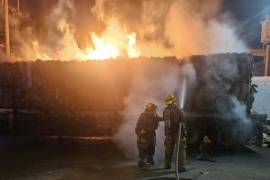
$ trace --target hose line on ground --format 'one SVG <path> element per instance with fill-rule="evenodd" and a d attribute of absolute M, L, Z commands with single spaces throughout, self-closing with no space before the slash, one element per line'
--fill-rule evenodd
<path fill-rule="evenodd" d="M 179 125 L 178 135 L 177 137 L 176 152 L 175 166 L 176 180 L 179 180 L 180 179 L 179 166 L 178 168 L 179 162 L 179 153 L 181 138 L 182 122 L 180 122 Z"/>

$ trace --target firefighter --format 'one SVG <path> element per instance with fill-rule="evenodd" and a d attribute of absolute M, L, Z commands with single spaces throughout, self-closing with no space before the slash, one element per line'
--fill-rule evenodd
<path fill-rule="evenodd" d="M 213 156 L 213 147 L 212 142 L 206 134 L 203 138 L 202 143 L 200 147 L 201 155 L 198 157 L 197 158 L 198 160 L 205 161 L 215 162 L 215 160 Z"/>
<path fill-rule="evenodd" d="M 171 167 L 171 163 L 174 150 L 175 146 L 177 145 L 179 125 L 181 121 L 182 123 L 180 141 L 178 165 L 178 171 L 181 172 L 187 171 L 186 170 L 186 130 L 185 125 L 182 118 L 181 117 L 181 112 L 179 108 L 177 107 L 176 103 L 176 99 L 172 94 L 168 94 L 165 98 L 165 103 L 167 106 L 164 110 L 163 114 L 163 118 L 165 122 L 165 169 L 170 169 Z"/>
<path fill-rule="evenodd" d="M 158 127 L 160 118 L 156 113 L 157 107 L 154 103 L 149 103 L 145 105 L 145 110 L 140 116 L 137 123 L 135 131 L 137 135 L 137 144 L 139 153 L 139 157 L 138 166 L 141 168 L 145 166 L 145 160 L 146 158 L 146 163 L 153 164 L 154 164 L 154 160 L 153 158 L 155 151 L 156 139 L 156 135 L 155 131 Z"/>

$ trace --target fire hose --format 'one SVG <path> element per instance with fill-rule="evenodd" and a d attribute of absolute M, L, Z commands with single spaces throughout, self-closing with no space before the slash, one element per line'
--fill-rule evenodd
<path fill-rule="evenodd" d="M 179 126 L 177 138 L 176 151 L 175 167 L 176 179 L 177 180 L 181 179 L 180 178 L 179 167 L 178 168 L 179 162 L 179 150 L 181 145 L 182 131 L 181 133 L 182 127 L 182 123 L 180 120 Z"/>

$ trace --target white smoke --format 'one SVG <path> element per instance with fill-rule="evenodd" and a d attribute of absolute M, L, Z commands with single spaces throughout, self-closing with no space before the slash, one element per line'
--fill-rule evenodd
<path fill-rule="evenodd" d="M 63 60 L 80 59 L 84 56 L 88 48 L 93 48 L 93 43 L 91 38 L 91 34 L 104 35 L 115 38 L 120 44 L 124 44 L 121 51 L 125 51 L 126 41 L 124 34 L 134 33 L 136 36 L 136 49 L 142 57 L 149 57 L 153 56 L 158 57 L 170 56 L 185 57 L 195 54 L 202 54 L 232 52 L 242 52 L 248 50 L 241 39 L 236 35 L 233 23 L 229 15 L 220 13 L 221 5 L 221 0 L 206 0 L 202 3 L 201 1 L 197 0 L 188 1 L 184 0 L 146 0 L 130 1 L 116 0 L 112 1 L 106 0 L 97 0 L 89 6 L 89 12 L 85 13 L 80 17 L 81 9 L 86 10 L 82 3 L 71 0 L 59 0 L 49 4 L 53 4 L 43 15 L 39 22 L 43 27 L 40 31 L 36 24 L 31 24 L 31 18 L 37 19 L 26 12 L 11 15 L 12 42 L 14 42 L 14 55 L 23 59 L 33 60 L 37 58 L 44 59 L 59 59 Z M 115 31 L 120 33 L 115 37 Z M 121 54 L 124 58 L 125 53 Z"/>
<path fill-rule="evenodd" d="M 80 59 L 85 53 L 79 47 L 77 41 L 75 37 L 75 25 L 70 22 L 72 18 L 71 17 L 75 14 L 74 9 L 74 0 L 59 0 L 55 6 L 50 10 L 48 10 L 49 14 L 45 17 L 43 17 L 45 24 L 46 29 L 42 31 L 41 35 L 34 33 L 37 31 L 34 26 L 28 26 L 25 28 L 21 28 L 23 22 L 29 20 L 29 15 L 25 12 L 13 15 L 11 15 L 11 24 L 13 33 L 12 40 L 14 42 L 16 49 L 13 53 L 14 56 L 18 58 L 18 60 L 34 60 L 39 59 L 48 60 L 54 59 L 69 60 Z"/>
<path fill-rule="evenodd" d="M 99 34 L 106 32 L 113 24 L 111 20 L 113 18 L 121 28 L 128 32 L 135 32 L 137 35 L 137 46 L 142 56 L 172 56 L 183 57 L 195 54 L 203 54 L 227 52 L 242 52 L 246 50 L 246 46 L 237 36 L 233 27 L 233 23 L 229 17 L 220 14 L 221 0 L 205 0 L 203 3 L 199 0 L 185 1 L 187 0 L 146 0 L 130 1 L 116 0 L 112 1 L 106 0 L 96 0 L 94 6 L 89 9 L 89 13 L 95 17 L 105 26 Z M 76 30 L 80 29 L 73 18 L 76 9 L 74 0 L 58 0 L 57 3 L 44 19 L 45 29 L 42 38 L 35 36 L 34 27 L 21 28 L 20 19 L 16 18 L 11 21 L 15 32 L 13 37 L 18 45 L 17 52 L 19 57 L 33 60 L 37 57 L 45 59 L 48 54 L 50 58 L 63 60 L 78 59 L 83 52 L 79 47 L 75 34 Z M 181 91 L 182 73 L 178 67 L 174 65 L 164 64 L 158 64 L 154 67 L 150 67 L 146 65 L 138 68 L 133 76 L 130 94 L 128 96 L 125 101 L 126 107 L 123 113 L 124 118 L 126 122 L 121 128 L 115 138 L 126 151 L 128 155 L 134 154 L 136 143 L 135 138 L 134 129 L 138 116 L 143 110 L 144 104 L 148 102 L 156 103 L 159 107 L 159 112 L 160 116 L 164 107 L 163 98 L 167 92 L 173 92 L 179 98 Z M 223 63 L 222 58 L 219 62 L 218 71 L 205 73 L 205 75 L 213 75 L 215 84 L 209 83 L 206 89 L 218 88 L 222 82 L 224 90 L 216 93 L 227 93 L 226 90 L 230 88 L 230 83 L 226 84 L 219 78 L 220 73 L 227 75 L 226 79 L 234 78 L 239 73 L 232 64 Z M 194 77 L 195 71 L 191 68 L 187 68 L 187 72 L 193 74 L 191 77 Z M 213 79 L 209 79 L 209 82 L 213 82 Z M 188 90 L 192 87 L 188 84 Z M 90 30 L 87 34 L 92 34 Z M 223 111 L 221 104 L 220 110 Z M 25 16 L 21 18 L 29 18 Z"/>
<path fill-rule="evenodd" d="M 246 79 L 251 75 L 248 72 L 248 67 L 242 66 L 248 64 L 249 58 L 245 53 L 241 56 L 247 58 L 243 60 L 240 56 L 236 56 L 236 54 L 224 54 L 222 55 L 211 55 L 207 57 L 206 63 L 206 67 L 204 67 L 203 77 L 204 81 L 209 83 L 205 84 L 206 91 L 203 93 L 207 94 L 211 93 L 211 97 L 209 96 L 208 98 L 212 98 L 212 105 L 216 106 L 220 113 L 230 114 L 234 116 L 237 121 L 237 128 L 244 125 L 247 129 L 244 131 L 248 132 L 251 125 L 250 120 L 247 115 L 247 107 L 246 102 L 249 95 L 249 85 L 243 83 L 243 78 Z M 242 73 L 243 69 L 247 72 Z"/>
<path fill-rule="evenodd" d="M 136 124 L 140 114 L 144 111 L 144 104 L 150 102 L 155 103 L 158 107 L 158 114 L 162 117 L 162 113 L 165 106 L 164 102 L 164 98 L 167 93 L 171 93 L 178 94 L 179 89 L 181 89 L 181 80 L 184 74 L 188 76 L 188 80 L 194 80 L 194 74 L 191 74 L 196 71 L 194 71 L 192 65 L 187 65 L 185 70 L 189 69 L 190 71 L 183 72 L 180 67 L 175 63 L 167 63 L 166 61 L 160 62 L 158 60 L 154 66 L 149 67 L 150 64 L 144 64 L 133 74 L 131 82 L 131 87 L 130 92 L 128 96 L 125 100 L 125 108 L 122 113 L 125 121 L 119 129 L 118 133 L 115 135 L 114 139 L 124 151 L 127 157 L 131 158 L 135 158 L 137 153 L 137 149 L 135 129 Z M 162 121 L 157 131 L 157 144 L 155 156 L 155 159 L 164 159 L 164 124 Z"/>
<path fill-rule="evenodd" d="M 250 120 L 247 116 L 247 108 L 245 104 L 245 99 L 241 99 L 245 96 L 242 88 L 248 88 L 248 85 L 243 84 L 243 77 L 248 76 L 248 74 L 241 74 L 241 70 L 245 69 L 244 65 L 248 64 L 248 56 L 245 54 L 241 55 L 233 54 L 222 54 L 218 55 L 199 56 L 197 60 L 200 66 L 198 72 L 195 71 L 193 64 L 187 63 L 181 67 L 168 61 L 161 63 L 158 61 L 150 67 L 146 64 L 142 64 L 133 74 L 131 81 L 131 86 L 129 94 L 125 100 L 125 108 L 123 112 L 124 122 L 115 137 L 115 140 L 123 150 L 128 157 L 132 158 L 136 157 L 137 150 L 136 145 L 136 136 L 134 131 L 139 115 L 144 111 L 143 107 L 145 103 L 152 102 L 158 105 L 159 109 L 159 115 L 161 115 L 165 105 L 163 101 L 164 96 L 169 92 L 174 93 L 178 99 L 178 106 L 180 106 L 184 92 L 183 82 L 184 76 L 187 82 L 186 93 L 186 101 L 190 102 L 188 98 L 194 98 L 193 90 L 196 89 L 196 93 L 203 93 L 203 96 L 196 94 L 195 97 L 200 99 L 195 99 L 195 103 L 203 103 L 196 106 L 199 108 L 204 108 L 211 111 L 211 106 L 221 114 L 229 114 L 235 117 L 231 120 L 236 120 L 235 129 L 231 130 L 238 135 L 240 131 L 247 134 L 250 129 Z M 159 160 L 164 158 L 164 125 L 162 122 L 161 125 L 157 131 L 157 143 L 155 159 Z M 200 80 L 197 82 L 197 73 L 198 73 Z M 200 82 L 200 88 L 196 87 L 198 82 Z M 236 140 L 240 136 L 233 136 Z M 185 102 L 183 102 L 183 106 L 185 107 Z M 190 100 L 194 103 L 194 99 Z M 245 138 L 244 134 L 241 138 Z"/>
<path fill-rule="evenodd" d="M 181 76 L 180 85 L 178 91 L 178 104 L 180 108 L 185 108 L 185 102 L 193 95 L 193 91 L 197 84 L 196 73 L 196 72 L 192 64 L 188 63 L 181 67 Z"/>
<path fill-rule="evenodd" d="M 172 45 L 172 50 L 175 55 L 179 57 L 187 56 L 197 54 L 210 54 L 232 52 L 245 52 L 247 49 L 245 45 L 242 40 L 238 38 L 233 27 L 232 22 L 230 18 L 218 19 L 216 11 L 220 11 L 218 6 L 210 6 L 200 11 L 196 11 L 196 4 L 207 4 L 207 2 L 198 2 L 194 4 L 195 1 L 176 0 L 171 6 L 167 16 L 166 25 L 166 29 L 165 34 L 169 41 Z M 213 3 L 219 3 L 219 0 L 209 0 L 208 4 Z M 213 11 L 213 13 L 207 14 L 205 13 Z M 208 17 L 204 16 L 208 15 Z"/>
<path fill-rule="evenodd" d="M 246 105 L 245 105 L 238 100 L 237 99 L 234 95 L 233 97 L 232 95 L 231 100 L 233 103 L 233 110 L 232 110 L 234 115 L 239 119 L 240 119 L 242 124 L 249 126 L 252 124 L 250 124 L 251 122 L 247 116 L 246 109 L 247 108 Z"/>
<path fill-rule="evenodd" d="M 146 65 L 142 66 L 133 74 L 131 82 L 131 90 L 128 96 L 125 100 L 125 108 L 123 112 L 124 124 L 120 128 L 118 132 L 115 137 L 115 141 L 123 148 L 125 153 L 126 153 L 127 157 L 134 158 L 137 153 L 136 143 L 136 139 L 135 128 L 139 115 L 144 111 L 144 105 L 149 102 L 154 103 L 158 105 L 158 114 L 162 116 L 162 110 L 164 107 L 163 98 L 167 92 L 173 92 L 177 89 L 180 73 L 178 66 L 162 63 L 162 64 L 158 64 L 154 67 L 150 67 Z"/>

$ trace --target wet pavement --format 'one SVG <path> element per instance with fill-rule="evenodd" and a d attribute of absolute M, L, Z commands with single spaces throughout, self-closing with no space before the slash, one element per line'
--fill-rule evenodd
<path fill-rule="evenodd" d="M 0 179 L 3 180 L 80 180 L 127 180 L 131 179 L 140 180 L 166 180 L 175 179 L 175 174 L 173 170 L 164 170 L 162 167 L 163 163 L 161 160 L 152 166 L 148 166 L 143 169 L 138 169 L 136 165 L 136 160 L 132 160 L 125 158 L 122 152 L 111 142 L 95 142 L 82 144 L 80 143 L 54 144 L 43 143 L 35 144 L 29 144 L 26 146 L 21 146 L 14 148 L 6 149 L 1 151 L 0 172 Z M 195 156 L 191 155 L 188 160 L 188 171 L 181 174 L 181 179 L 194 179 L 203 180 L 208 179 L 231 180 L 235 179 L 237 180 L 241 179 L 245 180 L 252 179 L 269 180 L 270 176 L 269 166 L 270 162 L 270 149 L 262 148 L 250 147 L 258 153 L 250 152 L 226 153 L 218 155 L 215 162 L 200 161 L 196 160 Z"/>

